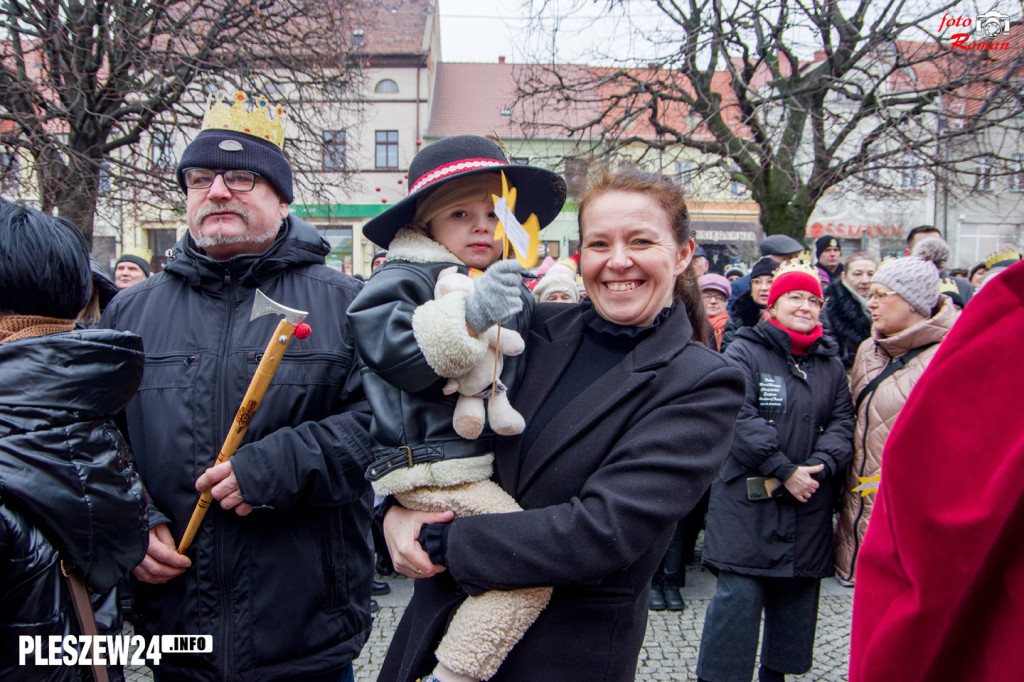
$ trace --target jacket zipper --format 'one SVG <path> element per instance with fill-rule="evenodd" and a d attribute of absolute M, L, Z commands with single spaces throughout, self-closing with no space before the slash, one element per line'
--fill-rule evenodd
<path fill-rule="evenodd" d="M 219 523 L 216 529 L 217 564 L 216 572 L 220 595 L 221 613 L 224 620 L 223 635 L 222 682 L 230 682 L 233 641 L 233 611 L 230 607 L 229 592 L 230 581 L 227 575 L 228 563 L 226 556 L 226 540 L 223 525 Z M 233 323 L 235 316 L 235 293 L 230 274 L 226 274 L 224 282 L 227 294 L 227 331 L 221 346 L 221 361 L 218 369 L 217 386 L 221 386 L 221 410 L 219 418 L 219 433 L 227 435 L 230 425 L 224 422 L 229 414 L 233 417 L 234 413 L 228 404 L 227 373 L 230 357 L 230 349 L 233 336 Z"/>
<path fill-rule="evenodd" d="M 852 580 L 855 573 L 855 569 L 859 553 L 860 539 L 860 534 L 858 530 L 865 508 L 864 498 L 862 495 L 858 502 L 858 507 L 857 512 L 853 520 L 853 553 L 851 554 L 850 579 Z M 867 460 L 866 440 L 870 424 L 869 417 L 869 411 L 875 392 L 873 391 L 867 400 L 864 410 L 864 430 L 862 436 L 862 450 L 864 456 L 858 472 L 859 478 L 864 476 Z"/>

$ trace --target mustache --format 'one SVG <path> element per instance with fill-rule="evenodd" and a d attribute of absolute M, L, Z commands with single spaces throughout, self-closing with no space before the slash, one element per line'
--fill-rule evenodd
<path fill-rule="evenodd" d="M 196 212 L 195 218 L 197 225 L 202 223 L 203 220 L 213 214 L 220 213 L 233 213 L 239 216 L 247 226 L 249 223 L 248 211 L 243 203 L 233 200 L 225 202 L 209 202 L 200 207 Z"/>

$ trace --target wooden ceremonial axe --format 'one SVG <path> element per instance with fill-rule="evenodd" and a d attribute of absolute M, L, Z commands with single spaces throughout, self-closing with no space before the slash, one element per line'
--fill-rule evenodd
<path fill-rule="evenodd" d="M 293 336 L 303 339 L 310 335 L 310 327 L 302 322 L 308 313 L 286 307 L 272 300 L 257 289 L 250 321 L 267 314 L 283 315 L 259 363 L 229 432 L 218 455 L 215 466 L 225 462 L 235 453 L 268 387 Z M 212 494 L 208 490 L 200 496 L 184 534 L 177 548 L 178 554 L 184 554 L 193 540 L 212 500 Z"/>

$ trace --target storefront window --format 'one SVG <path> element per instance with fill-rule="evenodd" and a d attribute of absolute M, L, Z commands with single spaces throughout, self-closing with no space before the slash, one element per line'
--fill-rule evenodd
<path fill-rule="evenodd" d="M 352 226 L 317 226 L 320 233 L 330 244 L 331 250 L 326 256 L 326 265 L 347 274 L 353 274 L 353 259 Z"/>
<path fill-rule="evenodd" d="M 1015 225 L 1009 223 L 997 224 L 973 223 L 961 223 L 958 241 L 958 254 L 960 262 L 967 263 L 973 263 L 984 259 L 1001 248 L 1015 245 L 1019 236 Z"/>
<path fill-rule="evenodd" d="M 176 229 L 149 229 L 147 232 L 147 246 L 152 255 L 151 268 L 153 274 L 162 271 L 167 261 L 166 252 L 174 247 L 177 241 Z"/>

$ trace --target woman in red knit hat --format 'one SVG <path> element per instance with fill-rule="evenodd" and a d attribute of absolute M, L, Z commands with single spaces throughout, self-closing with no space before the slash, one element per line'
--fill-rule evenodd
<path fill-rule="evenodd" d="M 837 345 L 822 333 L 819 317 L 823 304 L 821 282 L 810 264 L 795 262 L 779 267 L 772 282 L 767 303 L 767 319 L 740 330 L 725 354 L 737 362 L 747 377 L 747 395 L 736 425 L 732 449 L 712 486 L 702 562 L 718 574 L 717 590 L 707 610 L 697 668 L 698 678 L 712 682 L 750 681 L 754 669 L 762 612 L 765 624 L 758 679 L 762 682 L 782 680 L 786 674 L 801 674 L 811 668 L 820 579 L 832 575 L 832 501 L 852 456 L 853 411 L 844 367 L 836 355 Z"/>

